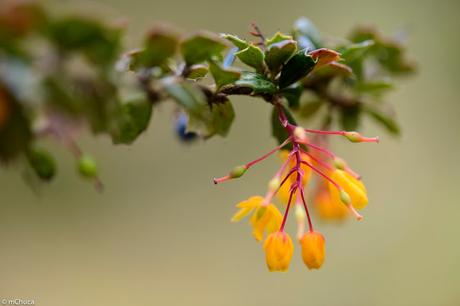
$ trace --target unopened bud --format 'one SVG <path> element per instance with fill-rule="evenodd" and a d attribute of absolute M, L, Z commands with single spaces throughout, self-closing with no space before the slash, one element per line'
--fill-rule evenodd
<path fill-rule="evenodd" d="M 340 198 L 342 202 L 346 205 L 351 205 L 351 199 L 348 193 L 341 189 L 340 192 Z"/>
<path fill-rule="evenodd" d="M 230 173 L 230 177 L 233 178 L 238 178 L 244 175 L 244 174 L 247 170 L 247 166 L 243 165 L 242 165 L 234 168 Z"/>
<path fill-rule="evenodd" d="M 344 136 L 350 141 L 353 142 L 358 143 L 356 142 L 361 142 L 362 137 L 358 132 L 352 131 L 350 132 L 345 132 Z"/>
<path fill-rule="evenodd" d="M 379 138 L 377 137 L 368 138 L 370 137 L 364 137 L 360 134 L 359 133 L 354 131 L 349 131 L 351 132 L 345 132 L 343 135 L 350 141 L 355 143 L 364 142 L 374 142 L 378 143 L 379 142 Z"/>
<path fill-rule="evenodd" d="M 307 138 L 305 130 L 301 127 L 300 128 L 299 126 L 295 128 L 293 132 L 294 137 L 301 142 L 306 142 Z"/>
<path fill-rule="evenodd" d="M 303 223 L 305 219 L 305 212 L 302 206 L 300 205 L 296 205 L 295 211 L 295 215 L 297 223 Z"/>
<path fill-rule="evenodd" d="M 335 168 L 342 170 L 345 170 L 346 166 L 346 164 L 344 160 L 340 158 L 336 157 L 334 160 L 334 164 Z"/>
<path fill-rule="evenodd" d="M 280 181 L 278 177 L 274 177 L 274 178 L 270 180 L 268 186 L 269 190 L 274 192 L 278 189 L 280 185 Z"/>
<path fill-rule="evenodd" d="M 88 178 L 92 178 L 97 176 L 97 167 L 96 162 L 91 156 L 87 155 L 84 155 L 79 159 L 78 164 L 78 170 L 80 174 L 84 177 Z"/>

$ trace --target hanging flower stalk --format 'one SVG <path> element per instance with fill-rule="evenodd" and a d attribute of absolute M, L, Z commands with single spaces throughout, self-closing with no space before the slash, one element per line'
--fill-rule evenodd
<path fill-rule="evenodd" d="M 368 201 L 366 190 L 358 175 L 353 171 L 339 158 L 329 150 L 313 143 L 309 139 L 308 134 L 331 135 L 343 136 L 352 142 L 379 142 L 377 137 L 372 138 L 364 137 L 356 132 L 319 130 L 305 129 L 289 122 L 280 103 L 275 99 L 274 105 L 278 113 L 278 119 L 289 135 L 285 141 L 266 154 L 246 164 L 237 167 L 226 176 L 214 179 L 215 184 L 240 177 L 249 169 L 276 152 L 282 150 L 288 145 L 292 146 L 286 159 L 269 183 L 268 191 L 264 197 L 253 197 L 238 204 L 239 211 L 233 216 L 232 221 L 237 222 L 252 212 L 250 223 L 253 228 L 253 234 L 258 241 L 262 240 L 264 233 L 268 234 L 264 244 L 267 265 L 270 271 L 284 271 L 288 269 L 293 252 L 293 245 L 289 234 L 285 232 L 285 226 L 291 209 L 294 205 L 297 225 L 297 238 L 301 247 L 303 260 L 309 269 L 319 269 L 324 261 L 325 251 L 325 243 L 323 235 L 314 229 L 309 208 L 306 200 L 305 189 L 310 179 L 311 171 L 328 182 L 331 198 L 341 202 L 357 220 L 362 220 L 363 216 L 358 211 L 366 206 Z M 287 205 L 283 216 L 272 202 L 274 196 L 279 192 L 282 187 L 288 190 Z M 327 159 L 316 158 L 312 151 L 316 151 L 326 156 Z"/>

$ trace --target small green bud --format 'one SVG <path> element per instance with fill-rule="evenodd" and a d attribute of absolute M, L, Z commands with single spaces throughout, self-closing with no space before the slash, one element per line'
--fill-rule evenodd
<path fill-rule="evenodd" d="M 91 156 L 87 155 L 83 155 L 79 160 L 78 163 L 78 170 L 80 174 L 84 177 L 88 178 L 92 178 L 96 176 L 97 174 L 97 166 L 96 162 Z"/>
<path fill-rule="evenodd" d="M 270 190 L 274 192 L 278 189 L 280 185 L 280 181 L 278 177 L 274 177 L 276 178 L 271 179 L 269 182 L 268 186 Z"/>
<path fill-rule="evenodd" d="M 38 148 L 30 148 L 27 153 L 27 159 L 30 165 L 33 169 L 38 177 L 43 180 L 49 181 L 55 176 L 56 172 L 56 164 L 54 159 L 48 151 Z"/>
<path fill-rule="evenodd" d="M 344 136 L 350 141 L 355 143 L 362 142 L 362 137 L 358 132 L 352 131 L 350 132 L 345 132 Z"/>
<path fill-rule="evenodd" d="M 342 170 L 345 170 L 346 164 L 344 160 L 340 158 L 336 157 L 334 160 L 334 164 L 335 168 Z"/>
<path fill-rule="evenodd" d="M 346 205 L 351 205 L 351 199 L 348 193 L 343 190 L 340 190 L 340 198 L 342 202 Z"/>
<path fill-rule="evenodd" d="M 304 208 L 300 205 L 296 205 L 295 210 L 295 215 L 297 223 L 303 223 L 305 219 L 305 212 Z"/>
<path fill-rule="evenodd" d="M 230 173 L 230 177 L 233 178 L 238 178 L 244 175 L 244 174 L 247 170 L 247 167 L 244 165 L 240 166 L 238 166 L 233 169 Z"/>

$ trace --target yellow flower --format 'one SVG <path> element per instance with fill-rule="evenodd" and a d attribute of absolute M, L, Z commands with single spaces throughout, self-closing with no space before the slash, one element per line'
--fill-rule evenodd
<path fill-rule="evenodd" d="M 291 239 L 289 235 L 284 232 L 278 231 L 269 235 L 265 241 L 263 246 L 266 254 L 266 260 L 267 266 L 270 272 L 277 271 L 287 271 L 291 260 L 293 255 L 293 244 Z"/>
<path fill-rule="evenodd" d="M 253 196 L 247 200 L 239 203 L 235 206 L 239 209 L 231 219 L 232 222 L 237 222 L 249 214 L 253 213 L 249 221 L 252 226 L 253 230 L 253 234 L 257 241 L 263 240 L 264 231 L 269 234 L 274 232 L 278 230 L 281 224 L 282 220 L 282 216 L 276 206 L 272 204 L 266 205 L 262 205 L 263 199 L 261 196 Z"/>
<path fill-rule="evenodd" d="M 357 209 L 363 209 L 367 205 L 368 201 L 366 188 L 362 182 L 354 177 L 349 173 L 343 170 L 337 169 L 332 172 L 331 179 L 335 181 L 350 197 L 352 206 Z M 333 201 L 340 201 L 340 196 L 339 192 L 335 186 L 331 183 L 329 183 L 329 188 Z"/>
<path fill-rule="evenodd" d="M 310 269 L 319 269 L 322 265 L 324 261 L 325 255 L 325 240 L 322 234 L 318 232 L 314 231 L 313 232 L 309 232 L 303 235 L 299 240 L 301 246 L 302 258 L 306 266 Z"/>
<path fill-rule="evenodd" d="M 348 208 L 338 199 L 332 197 L 330 192 L 327 188 L 320 188 L 316 194 L 313 202 L 316 210 L 320 218 L 327 220 L 338 220 L 345 219 L 348 215 Z"/>

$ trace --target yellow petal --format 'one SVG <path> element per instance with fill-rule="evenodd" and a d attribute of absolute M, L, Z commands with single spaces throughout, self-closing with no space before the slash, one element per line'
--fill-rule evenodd
<path fill-rule="evenodd" d="M 264 249 L 266 257 L 266 263 L 268 268 L 270 272 L 277 271 L 287 271 L 293 254 L 293 245 L 292 240 L 288 234 L 284 232 L 277 231 L 269 235 L 264 243 Z"/>
<path fill-rule="evenodd" d="M 368 202 L 367 193 L 364 184 L 358 180 L 346 171 L 337 169 L 332 173 L 331 178 L 350 196 L 353 207 L 357 209 L 361 209 L 365 207 Z M 329 186 L 332 196 L 336 199 L 340 199 L 340 196 L 335 186 L 330 183 Z"/>
<path fill-rule="evenodd" d="M 243 218 L 249 214 L 253 209 L 254 208 L 248 207 L 242 207 L 244 208 L 240 208 L 233 216 L 231 220 L 231 222 L 238 222 Z"/>

